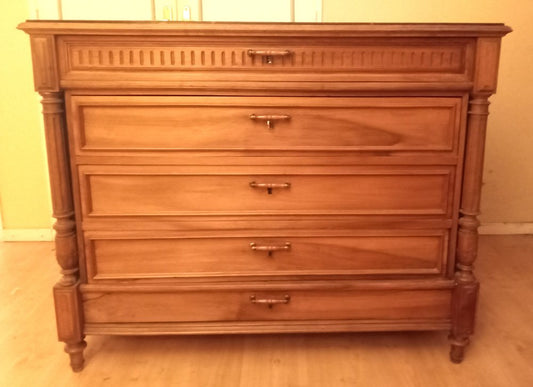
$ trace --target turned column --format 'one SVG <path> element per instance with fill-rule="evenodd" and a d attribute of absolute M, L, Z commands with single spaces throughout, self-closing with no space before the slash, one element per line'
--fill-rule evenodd
<path fill-rule="evenodd" d="M 69 163 L 67 134 L 64 119 L 64 103 L 61 92 L 41 92 L 42 99 L 44 123 L 51 187 L 53 215 L 57 220 L 54 226 L 56 232 L 55 243 L 57 260 L 61 268 L 61 278 L 54 288 L 54 296 L 58 334 L 59 340 L 65 342 L 65 350 L 70 356 L 71 366 L 74 371 L 80 371 L 84 365 L 83 350 L 86 345 L 82 331 L 82 320 L 81 305 L 79 293 L 79 265 L 77 247 L 76 231 Z"/>
<path fill-rule="evenodd" d="M 459 223 L 455 280 L 456 284 L 453 296 L 452 313 L 451 348 L 450 357 L 453 362 L 462 362 L 465 348 L 469 342 L 469 337 L 474 331 L 475 316 L 479 284 L 473 273 L 473 265 L 477 255 L 479 216 L 486 127 L 489 103 L 487 94 L 473 94 L 469 104 L 466 146 L 466 154 L 464 168 L 463 187 Z"/>
<path fill-rule="evenodd" d="M 451 331 L 450 336 L 451 346 L 450 357 L 452 361 L 458 363 L 462 361 L 465 349 L 469 342 L 469 338 L 473 333 L 479 288 L 479 284 L 473 272 L 474 264 L 477 257 L 480 200 L 483 172 L 484 152 L 489 103 L 488 99 L 496 90 L 501 39 L 500 37 L 483 37 L 476 40 L 475 63 L 473 77 L 473 84 L 468 107 L 462 191 L 459 216 L 455 279 L 455 286 L 452 299 L 451 316 Z"/>

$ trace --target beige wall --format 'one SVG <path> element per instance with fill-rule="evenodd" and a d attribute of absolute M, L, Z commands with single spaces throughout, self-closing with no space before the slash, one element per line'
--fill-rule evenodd
<path fill-rule="evenodd" d="M 43 132 L 41 128 L 40 105 L 33 87 L 29 41 L 26 35 L 16 29 L 17 24 L 28 17 L 27 1 L 3 1 L 0 7 L 0 50 L 3 59 L 0 70 L 0 210 L 3 220 L 3 227 L 7 229 L 20 229 L 25 228 L 36 229 L 49 228 L 51 224 L 51 208 L 46 168 Z"/>
<path fill-rule="evenodd" d="M 323 13 L 323 21 L 328 22 L 504 22 L 515 30 L 504 38 L 501 56 L 498 93 L 491 98 L 491 108 L 486 149 L 485 170 L 482 203 L 482 222 L 533 222 L 533 116 L 530 112 L 533 101 L 533 0 L 371 0 L 324 0 Z"/>
<path fill-rule="evenodd" d="M 489 122 L 484 189 L 482 207 L 482 222 L 533 222 L 533 167 L 533 117 L 528 111 L 533 100 L 533 23 L 529 20 L 533 14 L 533 0 L 445 0 L 324 0 L 323 11 L 323 20 L 327 22 L 504 22 L 516 30 L 504 38 L 498 94 L 492 97 L 491 114 Z M 0 211 L 3 218 L 3 227 L 7 229 L 50 227 L 51 210 L 46 171 L 42 132 L 39 115 L 40 111 L 36 96 L 32 89 L 31 64 L 28 40 L 24 33 L 15 29 L 16 25 L 28 17 L 27 1 L 3 1 L 0 7 L 0 51 L 7 60 L 3 61 L 0 76 L 2 90 L 0 96 Z"/>

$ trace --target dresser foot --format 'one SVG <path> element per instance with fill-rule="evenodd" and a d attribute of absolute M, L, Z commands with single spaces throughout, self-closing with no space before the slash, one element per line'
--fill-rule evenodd
<path fill-rule="evenodd" d="M 453 340 L 452 341 L 450 351 L 450 360 L 454 363 L 458 364 L 462 362 L 464 358 L 465 349 L 468 344 L 468 339 L 460 341 L 451 339 Z"/>
<path fill-rule="evenodd" d="M 83 352 L 87 345 L 84 339 L 82 341 L 75 343 L 67 343 L 65 346 L 65 352 L 69 354 L 71 367 L 74 372 L 79 372 L 83 369 L 84 365 L 84 361 Z"/>

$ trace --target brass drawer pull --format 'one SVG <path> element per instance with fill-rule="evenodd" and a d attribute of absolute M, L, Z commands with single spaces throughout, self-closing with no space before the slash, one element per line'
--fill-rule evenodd
<path fill-rule="evenodd" d="M 250 248 L 255 251 L 264 251 L 268 252 L 268 256 L 272 256 L 273 252 L 278 251 L 287 251 L 291 249 L 291 243 L 289 242 L 285 242 L 285 244 L 281 245 L 258 245 L 254 242 L 250 242 Z"/>
<path fill-rule="evenodd" d="M 275 56 L 279 56 L 283 57 L 292 55 L 293 53 L 292 51 L 288 50 L 257 50 L 249 49 L 247 53 L 248 53 L 249 56 L 260 56 L 264 58 L 265 63 L 270 64 L 274 63 L 273 62 L 273 57 Z"/>
<path fill-rule="evenodd" d="M 269 308 L 271 308 L 276 304 L 287 304 L 289 303 L 291 298 L 289 295 L 283 295 L 285 296 L 281 299 L 258 299 L 255 295 L 251 295 L 250 297 L 250 301 L 254 304 L 263 304 L 268 305 Z"/>
<path fill-rule="evenodd" d="M 290 120 L 291 116 L 290 115 L 282 114 L 266 115 L 262 115 L 250 114 L 249 118 L 252 120 L 260 120 L 265 121 L 267 126 L 270 130 L 274 128 L 274 122 L 277 120 Z"/>
<path fill-rule="evenodd" d="M 266 188 L 268 194 L 272 194 L 272 191 L 274 188 L 289 189 L 291 185 L 290 183 L 258 183 L 254 181 L 253 181 L 249 183 L 250 187 L 255 188 Z"/>

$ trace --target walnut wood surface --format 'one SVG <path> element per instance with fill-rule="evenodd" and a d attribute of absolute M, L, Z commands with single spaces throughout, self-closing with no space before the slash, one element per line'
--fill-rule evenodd
<path fill-rule="evenodd" d="M 317 291 L 309 290 L 271 291 L 263 289 L 244 292 L 233 291 L 165 293 L 134 293 L 118 292 L 112 293 L 84 292 L 84 312 L 87 323 L 104 323 L 167 322 L 174 321 L 193 322 L 222 321 L 307 320 L 374 319 L 378 320 L 414 318 L 444 320 L 450 317 L 451 293 L 447 290 L 390 290 L 346 291 L 321 289 Z M 282 299 L 286 295 L 290 295 L 290 301 L 286 304 L 278 304 L 271 306 L 251 303 L 250 297 L 269 299 Z"/>
<path fill-rule="evenodd" d="M 93 234 L 86 240 L 88 277 L 97 280 L 152 279 L 184 277 L 222 276 L 248 276 L 313 275 L 418 274 L 437 274 L 441 272 L 447 257 L 447 233 L 440 230 L 423 232 L 387 231 L 376 233 L 353 233 L 341 236 L 315 235 L 301 237 L 288 229 L 271 236 L 219 237 L 214 236 L 177 238 L 170 233 L 161 233 L 153 238 L 147 232 L 124 236 L 113 234 Z M 289 249 L 270 252 L 252 250 L 251 242 L 258 246 L 284 246 L 289 242 Z"/>
<path fill-rule="evenodd" d="M 502 24 L 293 24 L 76 22 L 25 22 L 18 27 L 30 33 L 36 90 L 42 93 L 57 238 L 57 256 L 64 276 L 54 290 L 59 338 L 65 342 L 74 371 L 83 367 L 84 334 L 291 332 L 359 330 L 451 329 L 452 361 L 460 361 L 473 329 L 478 283 L 472 272 L 476 254 L 479 204 L 488 98 L 495 91 L 501 37 L 511 30 Z M 68 105 L 64 113 L 63 94 Z"/>
<path fill-rule="evenodd" d="M 260 215 L 373 214 L 397 215 L 401 214 L 450 215 L 451 202 L 449 198 L 453 185 L 453 170 L 445 168 L 399 168 L 369 168 L 354 170 L 328 168 L 319 174 L 310 168 L 284 168 L 284 174 L 273 168 L 256 168 L 254 174 L 239 170 L 222 172 L 195 172 L 191 167 L 181 172 L 174 168 L 121 167 L 105 166 L 92 167 L 80 166 L 81 197 L 83 215 L 88 217 L 115 216 L 140 216 L 221 215 Z M 249 185 L 255 182 L 262 184 L 291 184 L 286 188 L 254 188 Z M 417 197 L 411 194 L 417 192 Z"/>
<path fill-rule="evenodd" d="M 77 154 L 101 153 L 105 151 L 192 150 L 279 150 L 396 151 L 427 151 L 457 153 L 461 100 L 457 98 L 285 98 L 189 97 L 141 97 L 73 96 L 71 101 L 76 149 Z M 263 121 L 252 120 L 250 115 L 277 115 L 289 117 L 282 120 L 273 118 L 272 129 Z"/>

